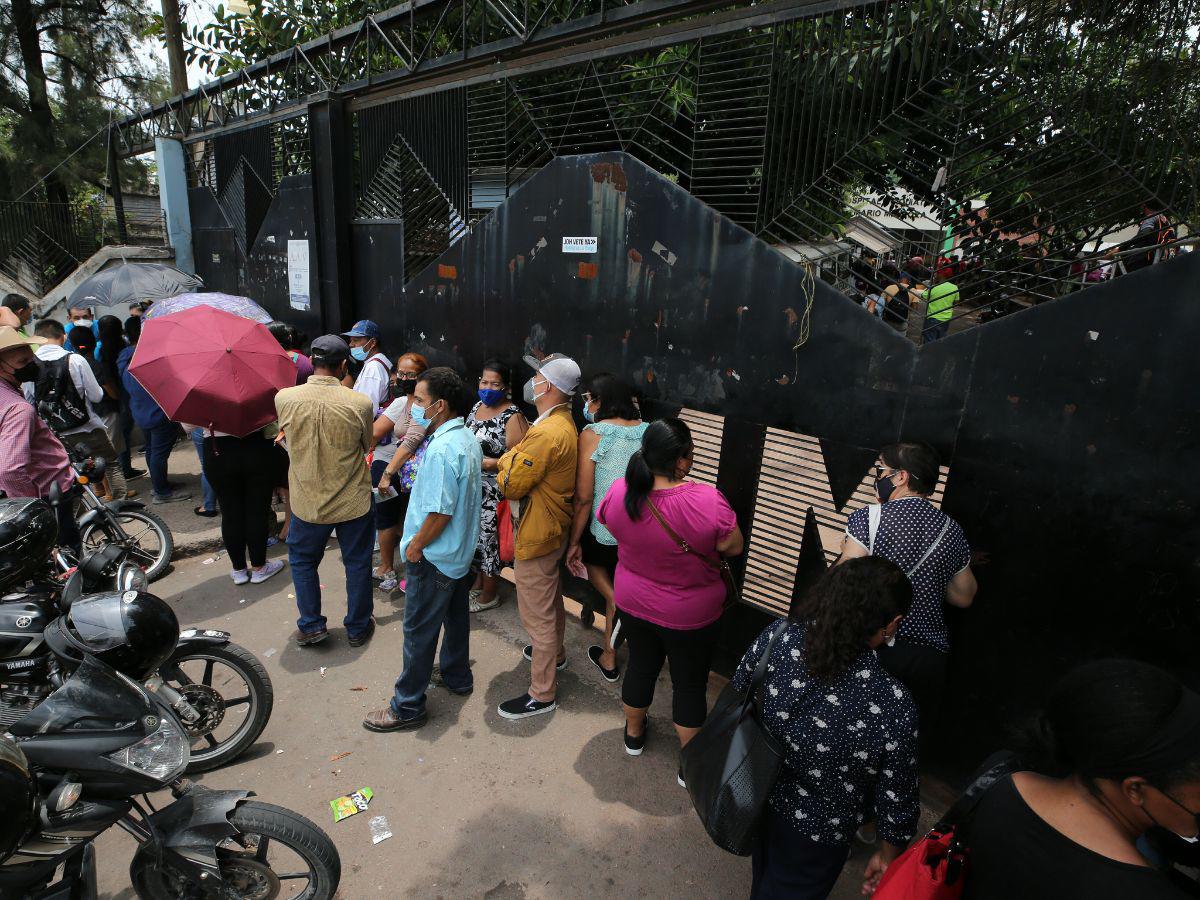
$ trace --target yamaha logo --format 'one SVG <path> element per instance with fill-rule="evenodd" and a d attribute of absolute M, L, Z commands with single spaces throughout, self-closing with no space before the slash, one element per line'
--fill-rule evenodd
<path fill-rule="evenodd" d="M 30 626 L 33 620 L 31 616 L 25 615 L 21 615 L 15 621 L 15 625 L 20 628 L 25 628 Z"/>

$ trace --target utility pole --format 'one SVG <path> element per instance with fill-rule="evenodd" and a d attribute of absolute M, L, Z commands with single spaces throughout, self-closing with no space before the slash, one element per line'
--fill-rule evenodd
<path fill-rule="evenodd" d="M 172 94 L 177 96 L 187 92 L 188 86 L 186 64 L 178 0 L 160 0 L 164 25 L 164 38 L 166 45 L 171 80 Z"/>

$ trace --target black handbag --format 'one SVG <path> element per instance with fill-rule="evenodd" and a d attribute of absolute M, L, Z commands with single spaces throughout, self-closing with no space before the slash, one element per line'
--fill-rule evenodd
<path fill-rule="evenodd" d="M 740 856 L 749 855 L 757 842 L 769 795 L 775 785 L 784 757 L 784 744 L 768 732 L 759 719 L 759 704 L 756 697 L 762 687 L 773 645 L 789 624 L 785 619 L 776 627 L 757 665 L 748 690 L 743 694 L 734 690 L 732 682 L 723 690 L 712 712 L 698 734 L 683 749 L 681 755 L 683 777 L 694 805 L 711 839 L 721 848 Z"/>

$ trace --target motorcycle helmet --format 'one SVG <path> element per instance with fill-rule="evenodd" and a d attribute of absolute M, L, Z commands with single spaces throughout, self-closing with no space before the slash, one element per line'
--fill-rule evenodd
<path fill-rule="evenodd" d="M 139 679 L 156 672 L 174 650 L 179 636 L 179 625 L 176 615 L 166 602 L 151 593 L 135 590 L 116 591 L 82 597 L 72 604 L 62 630 L 76 648 L 92 655 L 123 674 Z"/>
<path fill-rule="evenodd" d="M 0 502 L 0 588 L 5 589 L 20 585 L 43 567 L 55 545 L 58 535 L 58 522 L 54 511 L 45 501 L 34 498 L 2 498 Z"/>
<path fill-rule="evenodd" d="M 4 734 L 0 734 L 0 808 L 5 812 L 0 818 L 0 864 L 18 848 L 37 820 L 37 789 L 24 753 L 12 739 Z"/>

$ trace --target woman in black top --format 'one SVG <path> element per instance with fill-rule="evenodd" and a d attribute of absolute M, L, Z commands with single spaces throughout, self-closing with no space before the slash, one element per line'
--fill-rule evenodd
<path fill-rule="evenodd" d="M 1080 666 L 1060 680 L 1051 691 L 1047 708 L 1036 730 L 1040 746 L 1038 771 L 1019 772 L 997 783 L 980 801 L 969 834 L 971 861 L 965 892 L 966 900 L 1058 900 L 1075 897 L 1099 900 L 1177 900 L 1188 896 L 1142 855 L 1148 837 L 1168 852 L 1192 852 L 1200 814 L 1200 697 L 1161 669 L 1132 660 L 1102 660 Z"/>
<path fill-rule="evenodd" d="M 893 639 L 912 601 L 911 583 L 898 566 L 877 556 L 850 560 L 826 573 L 809 592 L 792 622 L 773 647 L 762 694 L 763 726 L 785 744 L 785 764 L 769 798 L 769 815 L 758 847 L 754 850 L 752 899 L 806 900 L 828 897 L 848 856 L 851 836 L 863 821 L 866 805 L 873 805 L 884 844 L 867 865 L 866 886 L 872 889 L 890 862 L 898 856 L 914 834 L 919 813 L 917 774 L 917 710 L 907 690 L 879 664 L 874 649 Z M 748 651 L 734 676 L 734 685 L 744 691 L 775 627 L 771 624 Z"/>

